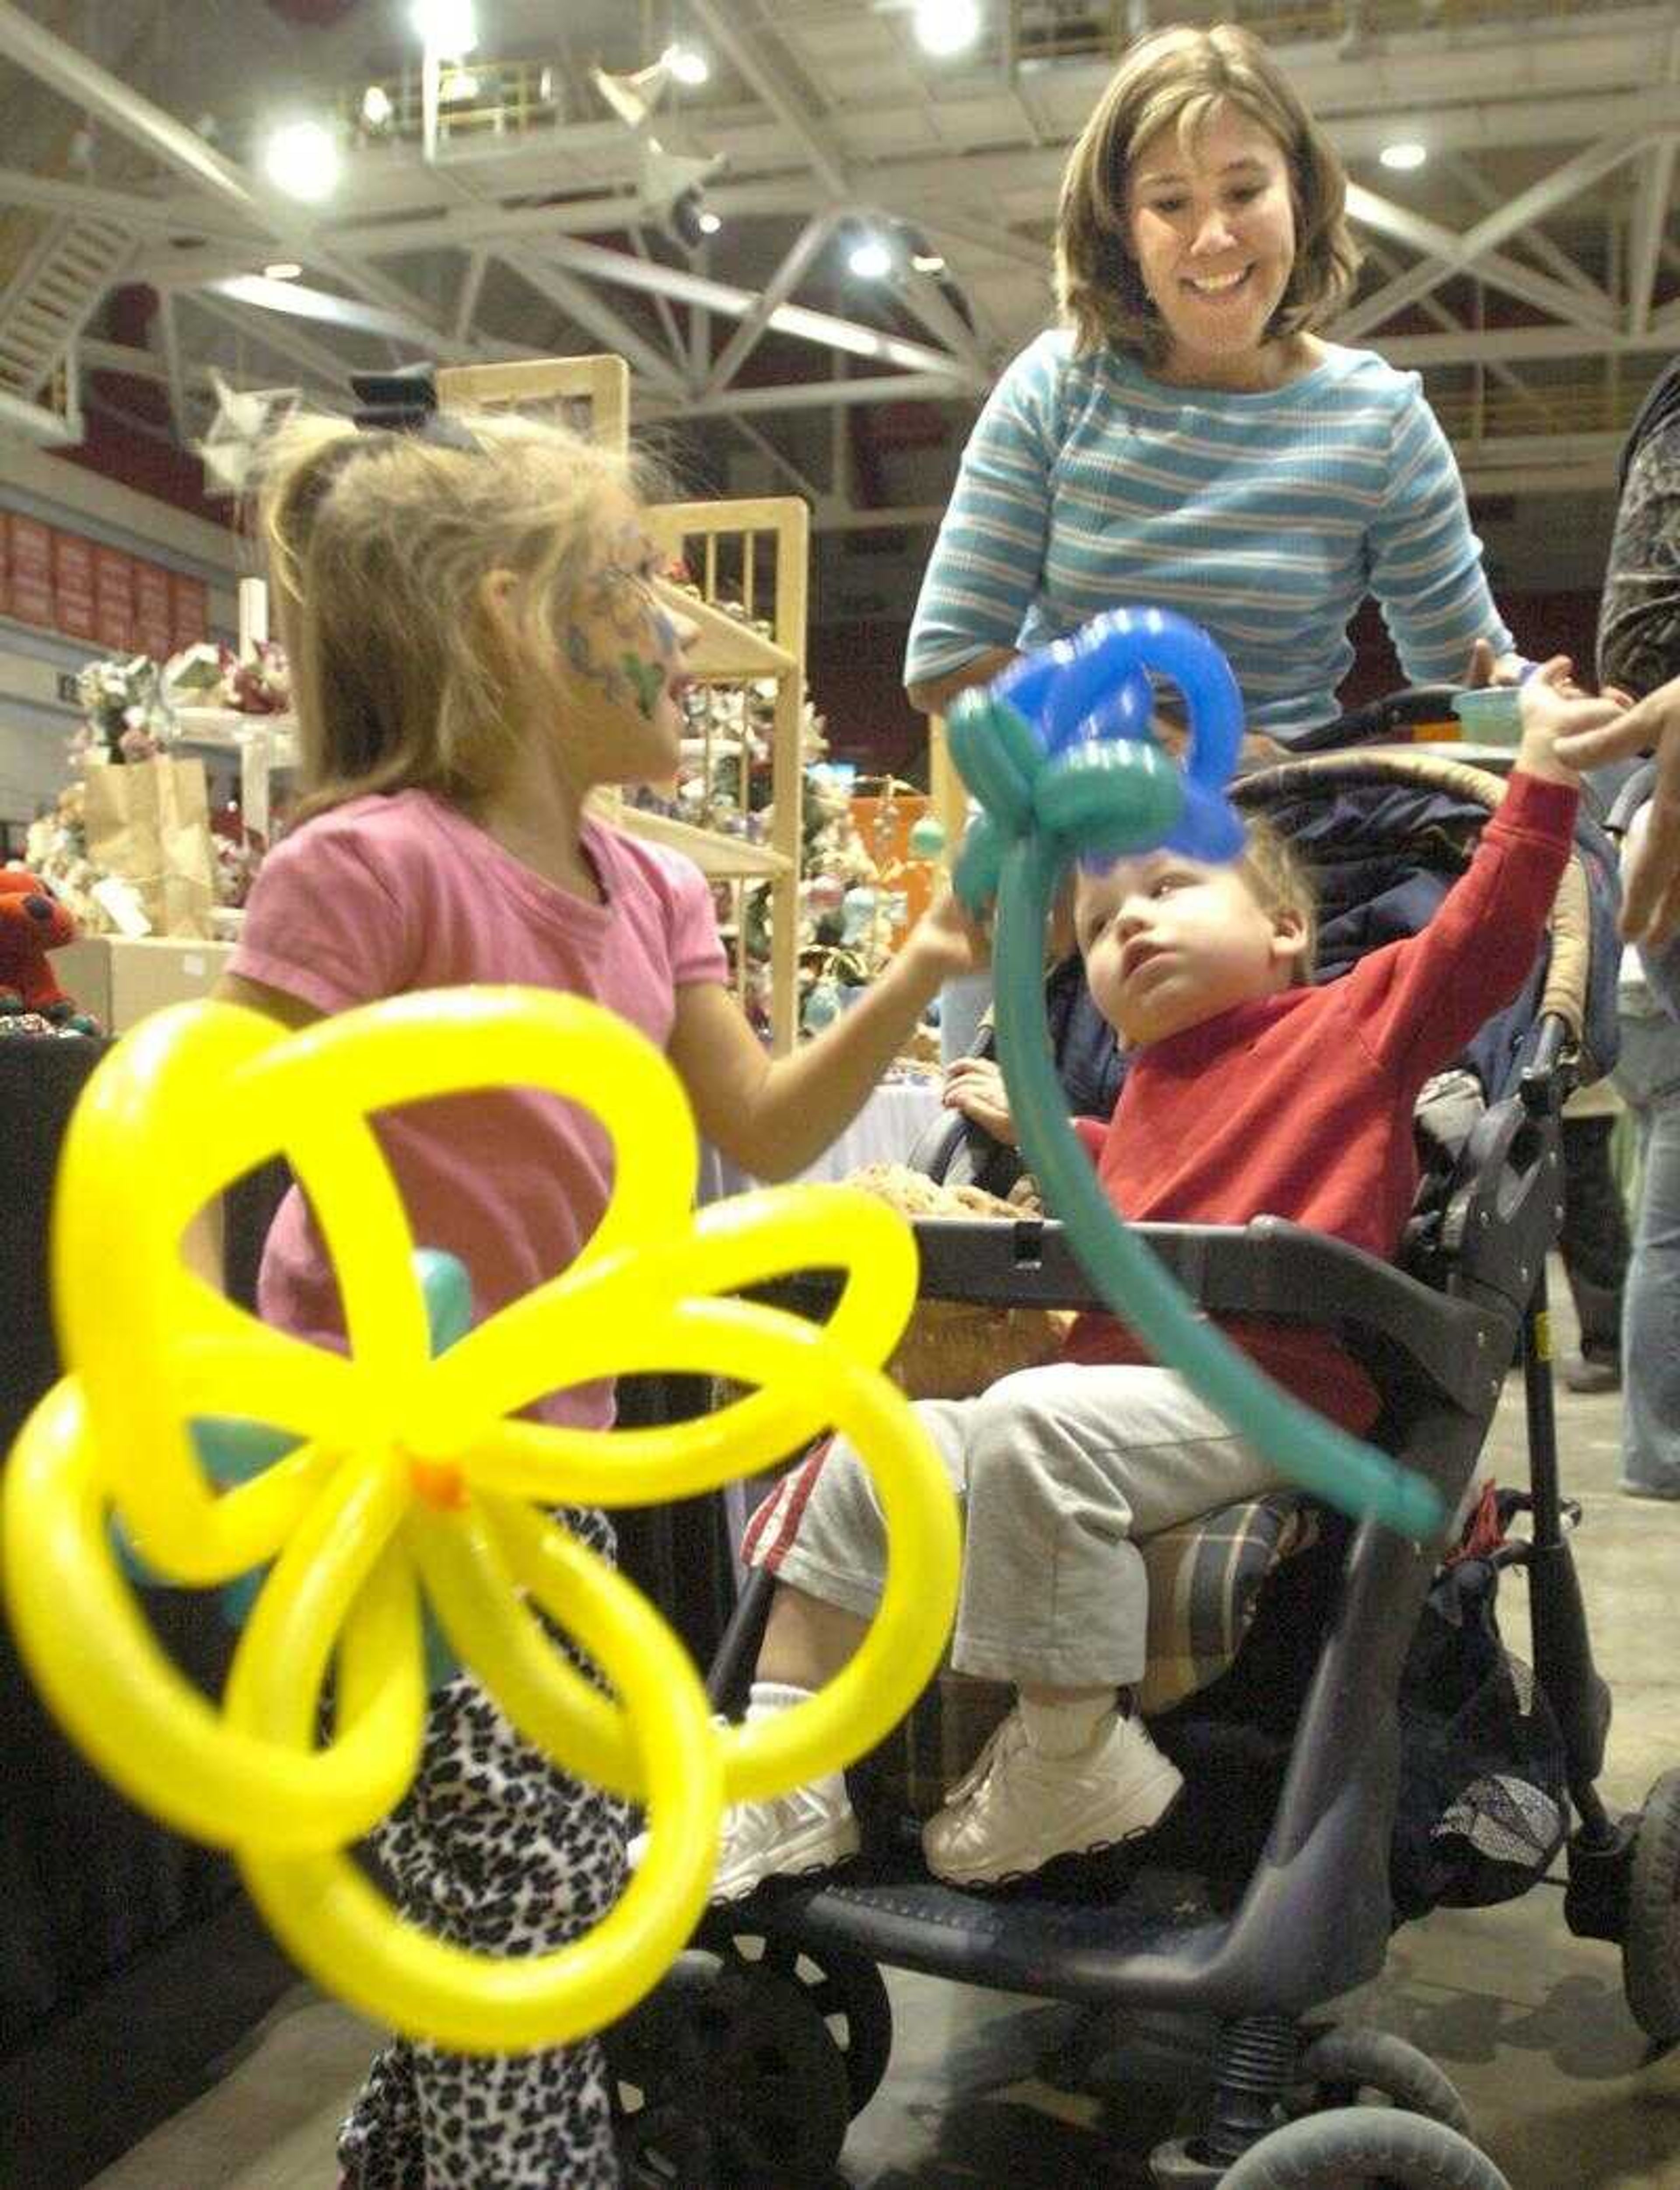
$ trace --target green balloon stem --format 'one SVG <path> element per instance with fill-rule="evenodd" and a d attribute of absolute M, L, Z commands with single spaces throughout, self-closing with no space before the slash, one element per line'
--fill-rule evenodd
<path fill-rule="evenodd" d="M 304 1442 L 292 1433 L 240 1417 L 199 1416 L 190 1425 L 198 1460 L 214 1480 L 224 1489 L 248 1482 Z M 444 1251 L 421 1247 L 413 1251 L 412 1266 L 426 1310 L 431 1354 L 436 1358 L 466 1336 L 472 1325 L 472 1294 L 468 1272 L 457 1257 Z M 224 1618 L 236 1629 L 243 1627 L 270 1569 L 267 1563 L 223 1585 L 219 1596 Z M 428 1686 L 435 1691 L 461 1670 L 429 1606 L 423 1607 Z M 145 1586 L 162 1586 L 165 1578 L 147 1566 L 115 1515 L 107 1523 L 113 1542 L 127 1569 Z"/>
<path fill-rule="evenodd" d="M 1067 1117 L 1065 1097 L 1056 1073 L 1043 1007 L 1041 940 L 1065 854 L 1036 831 L 1013 842 L 1003 857 L 996 928 L 996 1021 L 1002 1068 L 1022 1146 L 1050 1209 L 1062 1223 L 1085 1271 L 1108 1306 L 1133 1330 L 1161 1363 L 1177 1370 L 1284 1476 L 1354 1518 L 1371 1516 L 1410 1540 L 1427 1540 L 1441 1527 L 1444 1501 L 1432 1484 L 1282 1393 L 1213 1326 L 1196 1319 L 1178 1284 L 1114 1211 Z"/>

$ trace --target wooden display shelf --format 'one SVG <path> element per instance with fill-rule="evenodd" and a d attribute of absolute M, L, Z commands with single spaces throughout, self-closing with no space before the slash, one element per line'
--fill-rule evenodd
<path fill-rule="evenodd" d="M 791 653 L 709 602 L 667 581 L 656 580 L 654 591 L 667 607 L 699 626 L 701 635 L 685 658 L 688 670 L 698 678 L 718 682 L 783 678 L 798 670 L 798 661 Z M 656 521 L 665 513 L 657 510 L 649 513 Z"/>
<path fill-rule="evenodd" d="M 711 881 L 775 881 L 795 871 L 786 856 L 771 847 L 701 828 L 656 811 L 626 805 L 609 809 L 610 820 L 624 831 L 686 854 Z"/>
<path fill-rule="evenodd" d="M 240 764 L 241 820 L 247 831 L 267 843 L 271 838 L 270 780 L 275 771 L 297 766 L 298 752 L 295 718 L 286 714 L 258 714 L 223 708 L 177 708 L 178 745 L 237 754 Z M 241 582 L 241 627 L 248 604 L 261 581 Z"/>
<path fill-rule="evenodd" d="M 242 752 L 258 733 L 270 739 L 271 765 L 277 767 L 294 766 L 297 757 L 295 718 L 288 714 L 259 714 L 224 708 L 176 708 L 173 715 L 179 729 L 174 742 L 220 751 Z"/>

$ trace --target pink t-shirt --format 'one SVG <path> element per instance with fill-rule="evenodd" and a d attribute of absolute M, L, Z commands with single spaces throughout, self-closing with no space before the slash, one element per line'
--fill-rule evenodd
<path fill-rule="evenodd" d="M 514 858 L 473 822 L 428 792 L 409 790 L 352 801 L 307 823 L 276 846 L 260 871 L 230 970 L 331 1013 L 400 993 L 476 983 L 519 983 L 569 991 L 607 1006 L 665 1049 L 680 985 L 724 981 L 728 970 L 708 888 L 696 866 L 681 856 L 591 821 L 582 834 L 606 901 L 591 904 L 548 882 Z M 378 1115 L 377 1133 L 400 1183 L 417 1244 L 455 1253 L 469 1270 L 477 1321 L 572 1262 L 604 1214 L 612 1180 L 610 1143 L 590 1115 L 565 1099 L 527 1090 L 500 1089 L 412 1104 Z M 264 1319 L 321 1343 L 343 1342 L 337 1284 L 304 1198 L 295 1187 L 284 1200 L 264 1245 L 258 1299 Z M 599 1382 L 551 1395 L 536 1410 L 549 1420 L 599 1427 L 612 1420 L 611 1387 Z"/>

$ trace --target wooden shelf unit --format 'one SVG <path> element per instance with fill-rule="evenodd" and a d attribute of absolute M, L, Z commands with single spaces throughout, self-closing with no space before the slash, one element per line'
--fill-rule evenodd
<path fill-rule="evenodd" d="M 696 677 L 712 684 L 773 683 L 771 848 L 771 1046 L 780 1054 L 792 1049 L 797 1039 L 798 954 L 798 873 L 803 837 L 803 736 L 809 548 L 808 506 L 797 496 L 661 504 L 648 512 L 648 526 L 657 544 L 684 565 L 700 590 L 698 598 L 679 588 L 668 588 L 678 611 L 702 624 L 702 638 L 688 659 Z M 736 601 L 746 614 L 770 624 L 775 638 L 767 640 L 714 604 L 726 598 Z M 763 861 L 765 849 L 729 837 L 713 839 L 743 860 Z M 738 890 L 735 924 L 738 980 L 745 980 L 745 927 Z M 709 755 L 701 759 L 702 782 L 709 793 L 712 770 Z M 626 809 L 627 826 L 652 818 Z M 762 864 L 755 876 L 738 868 L 741 879 L 766 879 Z"/>
<path fill-rule="evenodd" d="M 188 748 L 238 753 L 241 767 L 241 812 L 244 826 L 267 843 L 271 838 L 270 778 L 275 769 L 295 767 L 298 756 L 295 718 L 288 714 L 263 714 L 220 707 L 177 707 L 177 743 Z M 254 577 L 241 579 L 238 587 L 238 655 L 242 661 L 253 658 L 257 645 L 268 638 L 268 599 L 265 581 Z"/>

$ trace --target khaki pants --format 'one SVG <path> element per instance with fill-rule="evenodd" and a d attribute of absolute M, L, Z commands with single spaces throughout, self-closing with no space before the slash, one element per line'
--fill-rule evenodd
<path fill-rule="evenodd" d="M 965 1516 L 962 1585 L 951 1656 L 956 1670 L 982 1678 L 1064 1688 L 1136 1683 L 1144 1671 L 1148 1586 L 1136 1540 L 1277 1486 L 1280 1478 L 1172 1371 L 1151 1366 L 1056 1364 L 1007 1376 L 973 1399 L 920 1401 L 917 1410 L 942 1457 Z M 837 1437 L 793 1472 L 752 1518 L 744 1546 L 746 1559 L 817 1598 L 867 1618 L 878 1603 L 887 1545 L 872 1481 L 847 1441 Z"/>

